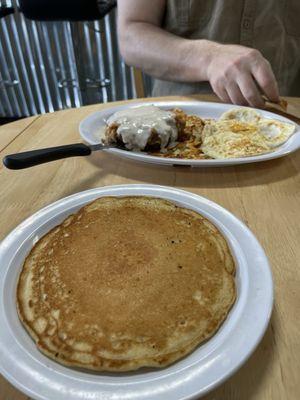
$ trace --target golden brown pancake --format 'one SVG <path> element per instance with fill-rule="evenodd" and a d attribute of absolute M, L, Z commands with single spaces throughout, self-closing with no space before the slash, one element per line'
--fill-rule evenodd
<path fill-rule="evenodd" d="M 40 239 L 27 257 L 20 275 L 17 290 L 17 305 L 20 318 L 41 351 L 62 364 L 102 371 L 123 371 L 137 369 L 144 366 L 163 367 L 181 358 L 214 334 L 225 319 L 236 297 L 236 291 L 234 278 L 235 266 L 226 240 L 213 224 L 196 212 L 179 207 L 169 201 L 148 197 L 107 197 L 98 199 L 84 207 Z"/>

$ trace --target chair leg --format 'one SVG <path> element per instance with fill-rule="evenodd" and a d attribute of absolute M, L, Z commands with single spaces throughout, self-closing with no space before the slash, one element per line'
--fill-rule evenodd
<path fill-rule="evenodd" d="M 144 98 L 145 96 L 145 91 L 143 78 L 142 71 L 139 69 L 134 67 L 133 70 L 134 79 L 135 87 L 136 94 L 137 98 Z"/>

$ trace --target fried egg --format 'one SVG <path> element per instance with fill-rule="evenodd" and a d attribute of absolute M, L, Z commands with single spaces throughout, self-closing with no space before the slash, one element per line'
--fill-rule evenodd
<path fill-rule="evenodd" d="M 262 154 L 272 151 L 277 147 L 285 143 L 295 130 L 294 124 L 284 122 L 277 120 L 263 118 L 257 111 L 247 108 L 234 108 L 222 114 L 218 121 L 211 121 L 205 125 L 202 136 L 202 144 L 201 149 L 205 155 L 216 159 L 244 157 Z"/>
<path fill-rule="evenodd" d="M 258 128 L 261 135 L 263 136 L 266 143 L 270 148 L 278 147 L 287 141 L 290 136 L 294 133 L 295 129 L 295 125 L 276 120 L 268 119 L 261 119 L 258 124 Z"/>
<path fill-rule="evenodd" d="M 260 121 L 261 117 L 261 115 L 256 111 L 252 109 L 248 108 L 236 108 L 229 110 L 222 114 L 219 120 L 236 120 L 241 122 L 250 123 L 256 123 Z"/>
<path fill-rule="evenodd" d="M 266 145 L 264 137 L 260 133 L 258 129 L 255 125 L 234 120 L 220 120 L 205 126 L 203 133 L 201 150 L 208 156 L 217 159 L 245 157 L 265 153 L 269 151 L 269 147 Z"/>

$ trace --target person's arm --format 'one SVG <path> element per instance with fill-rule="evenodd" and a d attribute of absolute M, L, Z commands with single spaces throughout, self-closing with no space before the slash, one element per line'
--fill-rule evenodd
<path fill-rule="evenodd" d="M 270 100 L 275 102 L 279 101 L 276 81 L 269 63 L 257 50 L 237 45 L 225 45 L 202 39 L 198 40 L 191 40 L 179 37 L 160 28 L 167 0 L 118 0 L 118 35 L 121 54 L 126 63 L 140 68 L 150 75 L 157 78 L 185 82 L 209 81 L 215 93 L 225 102 L 263 107 L 264 103 L 257 87 L 257 84 Z"/>

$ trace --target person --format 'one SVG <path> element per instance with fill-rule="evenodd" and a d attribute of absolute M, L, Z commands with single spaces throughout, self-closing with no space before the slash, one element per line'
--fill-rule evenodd
<path fill-rule="evenodd" d="M 279 102 L 279 95 L 300 96 L 300 0 L 180 0 L 118 0 L 118 40 L 121 54 L 127 64 L 140 68 L 154 78 L 153 95 L 184 95 L 213 91 L 223 102 L 264 108 L 263 94 L 272 102 Z"/>

